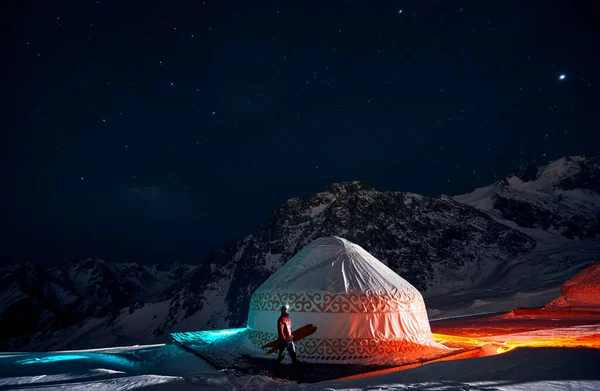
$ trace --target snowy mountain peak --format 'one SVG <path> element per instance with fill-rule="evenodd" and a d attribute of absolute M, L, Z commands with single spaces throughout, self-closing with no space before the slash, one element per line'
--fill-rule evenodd
<path fill-rule="evenodd" d="M 549 190 L 555 188 L 561 188 L 565 189 L 574 188 L 578 188 L 594 190 L 599 190 L 591 183 L 590 178 L 600 182 L 600 161 L 599 157 L 567 156 L 547 163 L 549 164 L 538 166 L 532 164 L 522 165 L 504 180 L 500 182 L 511 186 L 520 187 L 532 190 Z"/>
<path fill-rule="evenodd" d="M 542 166 L 527 165 L 522 166 L 505 179 L 488 186 L 476 189 L 473 192 L 453 197 L 457 201 L 474 207 L 487 213 L 501 223 L 520 230 L 541 242 L 558 244 L 567 239 L 596 237 L 600 235 L 600 157 L 567 156 Z"/>

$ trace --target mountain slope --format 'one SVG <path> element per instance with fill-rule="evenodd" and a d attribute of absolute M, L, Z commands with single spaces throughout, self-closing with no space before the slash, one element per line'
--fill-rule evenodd
<path fill-rule="evenodd" d="M 590 238 L 600 236 L 600 157 L 587 158 L 578 156 L 560 158 L 544 166 L 522 166 L 508 177 L 489 186 L 477 189 L 470 193 L 453 197 L 456 201 L 472 206 L 487 213 L 501 223 L 515 228 L 535 238 L 542 244 L 549 246 L 561 244 L 568 240 Z"/>
<path fill-rule="evenodd" d="M 43 339 L 46 334 L 74 326 L 78 327 L 81 321 L 105 318 L 110 319 L 119 315 L 122 309 L 139 307 L 144 301 L 151 301 L 158 297 L 160 292 L 186 277 L 195 266 L 165 263 L 156 265 L 141 265 L 133 263 L 107 263 L 103 261 L 89 259 L 81 262 L 49 268 L 25 264 L 2 269 L 0 283 L 0 327 L 3 331 L 0 341 L 1 347 L 19 348 L 30 343 L 30 339 L 37 335 Z"/>

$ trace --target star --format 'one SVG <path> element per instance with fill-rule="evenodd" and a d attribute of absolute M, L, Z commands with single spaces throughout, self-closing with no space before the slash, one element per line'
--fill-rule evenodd
<path fill-rule="evenodd" d="M 398 14 L 402 14 L 403 12 L 402 8 L 401 10 L 400 8 L 398 11 Z"/>
<path fill-rule="evenodd" d="M 566 74 L 562 74 L 559 76 L 559 80 L 565 80 L 566 78 Z"/>

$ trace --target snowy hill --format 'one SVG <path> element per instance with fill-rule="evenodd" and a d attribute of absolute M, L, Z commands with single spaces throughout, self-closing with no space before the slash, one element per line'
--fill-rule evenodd
<path fill-rule="evenodd" d="M 456 201 L 472 206 L 487 213 L 501 223 L 517 229 L 536 239 L 542 246 L 552 246 L 561 244 L 569 240 L 596 237 L 600 235 L 600 157 L 588 158 L 577 156 L 560 158 L 544 166 L 523 166 L 504 179 L 489 186 L 477 189 L 470 193 L 453 197 Z"/>

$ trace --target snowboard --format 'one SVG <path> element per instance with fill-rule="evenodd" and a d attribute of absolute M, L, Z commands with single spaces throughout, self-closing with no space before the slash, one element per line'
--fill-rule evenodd
<path fill-rule="evenodd" d="M 306 337 L 311 335 L 316 332 L 318 326 L 312 324 L 308 324 L 303 326 L 292 332 L 293 341 L 298 341 Z M 262 346 L 262 349 L 269 349 L 267 355 L 279 350 L 283 346 L 284 342 L 277 339 Z"/>

